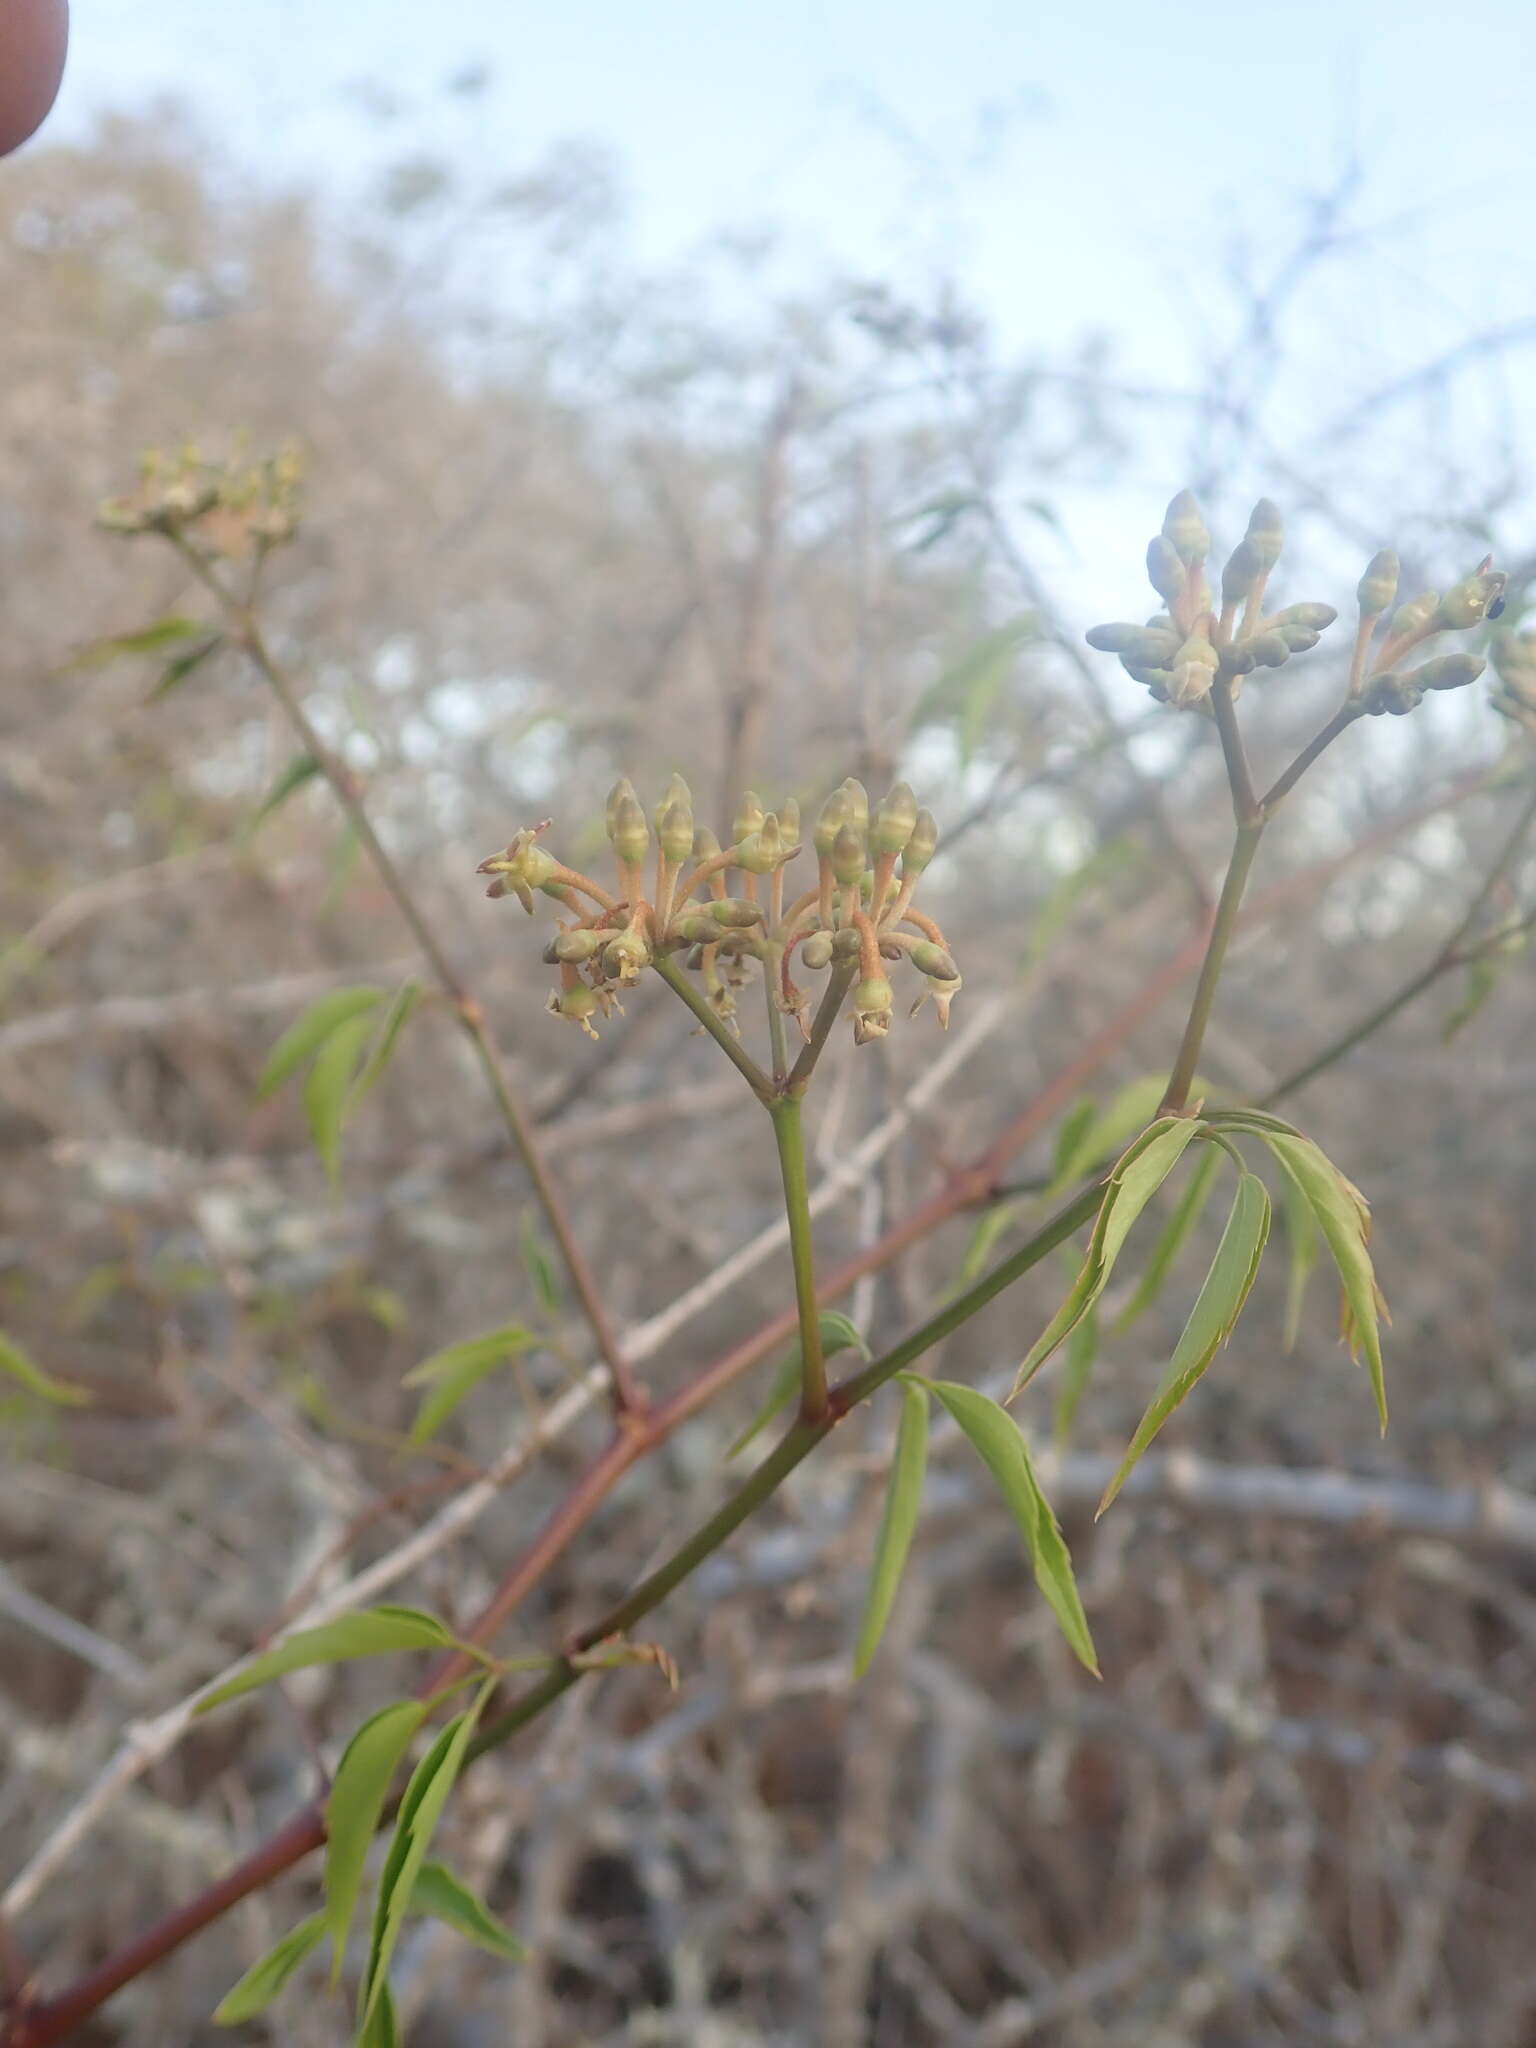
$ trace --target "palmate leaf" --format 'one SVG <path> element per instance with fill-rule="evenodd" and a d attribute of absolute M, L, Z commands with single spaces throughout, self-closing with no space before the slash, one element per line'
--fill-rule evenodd
<path fill-rule="evenodd" d="M 1223 1236 L 1167 1370 L 1099 1504 L 1098 1515 L 1105 1511 L 1168 1417 L 1179 1406 L 1222 1347 L 1228 1342 L 1256 1278 L 1270 1228 L 1270 1203 L 1267 1191 L 1257 1176 L 1246 1171 L 1241 1175 Z"/>
<path fill-rule="evenodd" d="M 912 1379 L 903 1384 L 903 1409 L 888 1480 L 886 1498 L 866 1603 L 855 1650 L 854 1676 L 862 1679 L 872 1662 L 893 1606 L 918 1519 L 927 1456 L 929 1395 L 922 1383 Z"/>
<path fill-rule="evenodd" d="M 1038 1483 L 1023 1436 L 1010 1415 L 988 1397 L 962 1384 L 942 1381 L 928 1383 L 987 1466 L 1020 1527 L 1038 1587 L 1050 1605 L 1069 1645 L 1090 1672 L 1100 1676 L 1097 1658 L 1073 1574 L 1069 1554 L 1054 1515 Z"/>
<path fill-rule="evenodd" d="M 1123 1153 L 1108 1182 L 1082 1268 L 1062 1306 L 1023 1360 L 1008 1398 L 1011 1402 L 1079 1322 L 1103 1291 L 1132 1227 L 1201 1129 L 1199 1121 L 1185 1117 L 1165 1117 L 1154 1122 Z"/>

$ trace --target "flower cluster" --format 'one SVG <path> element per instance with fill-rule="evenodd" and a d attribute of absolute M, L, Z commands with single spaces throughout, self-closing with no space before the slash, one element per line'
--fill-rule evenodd
<path fill-rule="evenodd" d="M 479 864 L 492 896 L 515 895 L 531 914 L 536 893 L 552 898 L 566 912 L 544 956 L 561 974 L 548 1008 L 595 1036 L 594 1019 L 619 1007 L 620 992 L 663 959 L 699 976 L 704 999 L 716 1018 L 735 1031 L 735 994 L 758 963 L 775 1009 L 794 1018 L 810 1039 L 810 999 L 793 978 L 795 962 L 814 973 L 832 970 L 827 999 L 837 1008 L 851 985 L 854 1035 L 859 1044 L 887 1035 L 896 1001 L 886 964 L 907 965 L 925 981 L 913 1012 L 931 995 L 942 1026 L 962 980 L 940 928 L 912 903 L 917 884 L 937 848 L 937 825 L 906 784 L 897 784 L 872 811 L 864 786 L 850 777 L 825 801 L 810 839 L 816 862 L 815 885 L 791 896 L 787 868 L 803 851 L 799 804 L 793 799 L 768 812 L 751 791 L 742 797 L 725 848 L 711 829 L 695 825 L 689 787 L 675 774 L 649 820 L 627 777 L 610 792 L 605 820 L 617 872 L 613 890 L 557 860 L 542 842 L 549 821 L 517 833 L 506 848 Z"/>
<path fill-rule="evenodd" d="M 142 458 L 140 488 L 129 496 L 107 500 L 98 510 L 98 524 L 113 532 L 126 535 L 153 533 L 187 536 L 204 556 L 237 560 L 256 550 L 265 551 L 292 539 L 298 528 L 303 467 L 302 453 L 294 446 L 256 463 L 207 461 L 193 444 L 169 454 L 152 450 Z"/>
<path fill-rule="evenodd" d="M 1283 549 L 1283 523 L 1274 503 L 1263 498 L 1254 507 L 1245 533 L 1221 569 L 1219 602 L 1205 574 L 1211 539 L 1194 493 L 1186 490 L 1174 498 L 1146 556 L 1149 580 L 1166 607 L 1141 624 L 1115 622 L 1095 627 L 1086 636 L 1091 647 L 1118 655 L 1125 669 L 1159 701 L 1211 713 L 1211 691 L 1219 679 L 1237 696 L 1244 676 L 1284 666 L 1294 655 L 1309 652 L 1339 614 L 1324 602 L 1302 602 L 1265 612 L 1267 584 Z M 1417 706 L 1426 691 L 1463 687 L 1478 678 L 1485 664 L 1479 657 L 1459 653 L 1439 657 L 1405 671 L 1402 660 L 1440 632 L 1466 630 L 1501 614 L 1507 578 L 1491 569 L 1491 557 L 1445 594 L 1427 591 L 1394 609 L 1399 582 L 1399 558 L 1389 549 L 1374 556 L 1358 586 L 1359 618 L 1349 690 L 1361 713 L 1401 715 Z M 1386 630 L 1373 651 L 1372 641 L 1383 618 Z"/>

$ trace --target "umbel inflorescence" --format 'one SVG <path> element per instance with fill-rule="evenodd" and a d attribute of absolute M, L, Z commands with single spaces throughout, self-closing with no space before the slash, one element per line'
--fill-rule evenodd
<path fill-rule="evenodd" d="M 1300 602 L 1265 612 L 1266 591 L 1284 545 L 1282 517 L 1272 502 L 1263 498 L 1254 506 L 1246 531 L 1221 570 L 1218 601 L 1205 572 L 1212 541 L 1194 494 L 1186 489 L 1174 497 L 1146 555 L 1149 580 L 1165 606 L 1142 625 L 1118 621 L 1095 627 L 1085 636 L 1092 647 L 1118 655 L 1125 669 L 1159 701 L 1211 714 L 1211 691 L 1219 677 L 1237 697 L 1245 677 L 1284 666 L 1293 656 L 1311 651 L 1339 614 L 1324 602 Z M 1357 715 L 1403 714 L 1417 707 L 1426 692 L 1459 688 L 1476 680 L 1486 664 L 1480 657 L 1448 653 L 1405 669 L 1404 660 L 1441 632 L 1466 630 L 1501 615 L 1507 578 L 1491 568 L 1491 557 L 1444 595 L 1431 589 L 1396 607 L 1400 562 L 1390 548 L 1374 555 L 1358 585 L 1359 618 L 1350 676 L 1350 697 Z"/>
<path fill-rule="evenodd" d="M 962 979 L 939 926 L 913 903 L 916 888 L 937 847 L 937 825 L 901 782 L 872 811 L 863 785 L 850 777 L 824 803 L 811 836 L 815 884 L 795 892 L 787 876 L 804 849 L 798 803 L 792 798 L 769 812 L 751 791 L 743 795 L 724 847 L 710 828 L 696 825 L 688 786 L 675 774 L 650 819 L 626 777 L 608 795 L 605 823 L 617 870 L 614 890 L 562 863 L 542 842 L 547 823 L 518 832 L 507 847 L 480 864 L 493 896 L 516 895 L 530 913 L 539 892 L 565 910 L 544 958 L 560 972 L 549 1010 L 595 1036 L 594 1019 L 618 1009 L 620 993 L 663 959 L 697 976 L 713 1017 L 735 1031 L 736 993 L 757 963 L 767 982 L 770 1003 L 811 1037 L 809 994 L 795 980 L 795 969 L 833 973 L 827 998 L 837 1004 L 851 983 L 854 1037 L 861 1044 L 887 1035 L 897 1001 L 887 967 L 910 967 L 923 981 L 913 1012 L 931 995 L 942 1026 Z"/>

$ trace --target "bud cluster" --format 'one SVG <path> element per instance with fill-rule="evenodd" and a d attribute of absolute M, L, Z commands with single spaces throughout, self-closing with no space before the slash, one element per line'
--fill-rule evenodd
<path fill-rule="evenodd" d="M 1236 698 L 1245 677 L 1284 666 L 1294 655 L 1310 652 L 1339 614 L 1324 602 L 1302 602 L 1265 612 L 1265 592 L 1283 546 L 1283 523 L 1274 503 L 1262 498 L 1252 510 L 1247 529 L 1221 570 L 1217 599 L 1206 574 L 1211 539 L 1195 494 L 1186 489 L 1173 499 L 1146 556 L 1149 580 L 1165 606 L 1141 624 L 1114 622 L 1094 627 L 1085 635 L 1091 647 L 1118 655 L 1124 668 L 1160 702 L 1211 713 L 1211 692 L 1219 679 Z M 1427 591 L 1392 613 L 1374 662 L 1370 660 L 1372 636 L 1397 597 L 1399 569 L 1396 554 L 1387 549 L 1374 556 L 1358 586 L 1359 619 L 1350 692 L 1361 713 L 1401 713 L 1413 708 L 1427 691 L 1462 687 L 1482 673 L 1483 660 L 1469 655 L 1447 655 L 1405 672 L 1398 665 L 1403 657 L 1440 632 L 1466 630 L 1501 614 L 1506 580 L 1487 560 L 1446 594 Z"/>
<path fill-rule="evenodd" d="M 98 508 L 97 523 L 109 531 L 126 535 L 153 533 L 188 538 L 205 556 L 236 560 L 259 548 L 262 552 L 292 539 L 299 526 L 303 457 L 295 445 L 256 463 L 210 462 L 190 443 L 171 454 L 151 450 L 141 461 L 139 490 L 127 496 L 108 500 Z"/>
<path fill-rule="evenodd" d="M 565 912 L 543 957 L 560 972 L 549 1010 L 595 1036 L 594 1019 L 618 1009 L 620 993 L 664 957 L 700 977 L 704 997 L 715 1016 L 735 1031 L 735 994 L 758 964 L 775 1008 L 795 1018 L 808 1039 L 810 1000 L 793 978 L 795 960 L 814 974 L 834 970 L 839 993 L 851 992 L 855 1040 L 862 1044 L 889 1031 L 896 1000 L 887 967 L 906 965 L 924 981 L 913 1012 L 931 996 L 942 1026 L 962 980 L 940 928 L 912 903 L 919 879 L 937 847 L 937 825 L 903 782 L 872 809 L 864 786 L 850 777 L 823 804 L 810 838 L 817 870 L 814 885 L 791 897 L 786 870 L 804 851 L 799 806 L 793 798 L 769 812 L 752 791 L 741 798 L 724 848 L 709 826 L 696 825 L 688 786 L 675 774 L 649 817 L 629 779 L 616 783 L 606 802 L 606 827 L 617 873 L 613 891 L 556 859 L 541 842 L 547 823 L 518 832 L 506 848 L 479 864 L 492 896 L 515 895 L 531 914 L 536 893 L 552 898 Z"/>

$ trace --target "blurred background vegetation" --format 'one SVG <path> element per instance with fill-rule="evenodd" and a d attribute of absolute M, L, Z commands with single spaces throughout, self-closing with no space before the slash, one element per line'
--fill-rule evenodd
<path fill-rule="evenodd" d="M 147 445 L 305 449 L 309 512 L 270 576 L 268 623 L 528 1089 L 614 1312 L 631 1327 L 667 1308 L 775 1216 L 775 1169 L 753 1103 L 654 989 L 593 1046 L 543 1017 L 542 934 L 481 896 L 473 866 L 517 827 L 551 815 L 573 858 L 600 846 L 603 791 L 625 770 L 651 799 L 676 767 L 724 828 L 742 786 L 811 803 L 846 774 L 911 777 L 945 832 L 928 890 L 968 976 L 948 1041 L 921 1019 L 874 1054 L 829 1053 L 811 1124 L 817 1171 L 833 1174 L 880 1134 L 820 1224 L 832 1258 L 869 1242 L 1050 1084 L 1200 927 L 1231 824 L 1211 728 L 1161 713 L 1080 640 L 1084 624 L 1144 608 L 1137 554 L 1174 487 L 1194 482 L 1228 541 L 1262 488 L 1292 520 L 1283 595 L 1346 600 L 1376 546 L 1400 548 L 1406 589 L 1447 582 L 1494 548 L 1519 621 L 1535 559 L 1516 329 L 1480 318 L 1376 389 L 1343 394 L 1329 376 L 1331 260 L 1372 243 L 1353 173 L 1296 204 L 1290 239 L 1255 262 L 1188 254 L 1204 313 L 1195 374 L 1177 387 L 1141 377 L 1133 327 L 1031 352 L 1002 344 L 962 278 L 784 277 L 768 237 L 726 234 L 661 268 L 630 253 L 614 162 L 585 143 L 490 172 L 391 136 L 386 174 L 344 207 L 161 107 L 35 146 L 0 182 L 0 1326 L 92 1402 L 68 1412 L 8 1399 L 0 1583 L 0 1831 L 19 1870 L 116 1750 L 126 1721 L 166 1706 L 273 1625 L 294 1597 L 390 1549 L 587 1365 L 504 1141 L 448 1016 L 427 1008 L 353 1130 L 333 1197 L 290 1094 L 258 1103 L 255 1077 L 280 1031 L 324 988 L 406 974 L 411 948 L 318 781 L 282 789 L 295 752 L 258 680 L 224 652 L 165 689 L 165 658 L 80 659 L 93 643 L 200 604 L 175 562 L 91 529 Z M 1267 1271 L 1232 1352 L 1168 1431 L 1147 1486 L 1092 1528 L 1092 1458 L 1124 1442 L 1177 1330 L 1199 1262 L 1130 1337 L 1106 1341 L 1057 1480 L 1107 1680 L 1085 1682 L 1022 1575 L 1015 1535 L 946 1438 L 891 1642 L 857 1695 L 847 1669 L 895 1408 L 877 1403 L 657 1619 L 685 1679 L 674 1699 L 637 1671 L 594 1683 L 464 1787 L 453 1850 L 536 1950 L 518 1973 L 422 1934 L 406 1954 L 405 1997 L 419 2043 L 1423 2043 L 1535 2040 L 1536 1545 L 1434 1534 L 1427 1504 L 1493 1481 L 1536 1494 L 1536 1303 L 1530 967 L 1512 956 L 1487 1004 L 1443 1045 L 1466 984 L 1453 975 L 1290 1107 L 1374 1202 L 1395 1422 L 1383 1444 L 1320 1281 L 1284 1354 L 1284 1274 Z M 1212 1087 L 1257 1097 L 1425 964 L 1472 896 L 1536 762 L 1478 691 L 1348 733 L 1270 834 L 1258 887 L 1296 884 L 1236 950 L 1203 1064 Z M 313 1765 L 291 1715 L 265 1697 L 194 1731 L 109 1810 L 17 1923 L 49 1980 L 63 1980 L 220 1869 L 308 1791 Z M 527 1645 L 558 1640 L 712 1504 L 763 1368 L 623 1486 L 526 1610 Z M 209 2042 L 199 2015 L 311 1897 L 302 1875 L 233 1916 L 93 2023 L 98 2044 Z M 593 1407 L 399 1594 L 465 1617 L 602 1436 Z M 409 1366 L 442 1345 L 520 1316 L 553 1317 L 562 1339 L 479 1388 L 431 1452 L 402 1457 Z M 682 1322 L 644 1369 L 666 1391 L 785 1302 L 778 1252 Z M 954 1280 L 975 1219 L 919 1245 L 845 1304 L 874 1343 L 895 1336 Z M 1004 1385 L 1064 1284 L 1045 1268 L 950 1343 L 944 1373 Z M 1283 760 L 1340 688 L 1336 656 L 1244 698 L 1257 750 Z M 1167 1069 L 1182 1015 L 1176 994 L 1114 1045 L 1077 1100 Z M 1316 1484 L 1343 1472 L 1386 1484 L 1402 1522 L 1324 1519 Z M 333 1736 L 386 1694 L 362 1667 L 296 1695 Z M 323 2004 L 248 2028 L 246 2039 L 328 2044 L 342 2025 Z M 1030 1227 L 1051 1130 L 1020 1156 L 1007 1231 Z"/>

